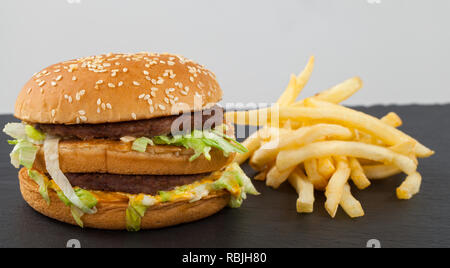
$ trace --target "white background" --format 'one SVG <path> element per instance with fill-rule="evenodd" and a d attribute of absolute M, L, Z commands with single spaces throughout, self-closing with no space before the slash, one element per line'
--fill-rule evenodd
<path fill-rule="evenodd" d="M 316 68 L 310 83 L 303 93 L 305 97 L 353 76 L 359 75 L 366 83 L 363 89 L 346 104 L 370 105 L 375 104 L 443 103 L 450 102 L 450 30 L 450 1 L 442 0 L 277 0 L 181 0 L 177 1 L 107 0 L 1 0 L 0 5 L 0 49 L 1 53 L 0 74 L 1 84 L 0 113 L 11 113 L 18 92 L 32 74 L 53 63 L 73 58 L 107 52 L 137 52 L 142 51 L 173 52 L 187 56 L 207 66 L 216 73 L 225 92 L 224 102 L 273 102 L 284 88 L 288 81 L 290 73 L 299 73 L 310 55 L 316 55 Z"/>

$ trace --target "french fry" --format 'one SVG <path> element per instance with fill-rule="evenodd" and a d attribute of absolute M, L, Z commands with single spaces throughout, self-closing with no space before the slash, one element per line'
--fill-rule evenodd
<path fill-rule="evenodd" d="M 237 154 L 234 160 L 236 163 L 240 164 L 244 163 L 261 145 L 263 140 L 268 140 L 271 136 L 276 135 L 280 130 L 275 128 L 267 127 L 263 127 L 249 136 L 242 144 L 248 149 L 248 152 L 246 153 L 241 154 Z"/>
<path fill-rule="evenodd" d="M 315 59 L 313 55 L 309 60 L 304 70 L 300 73 L 298 77 L 291 75 L 291 79 L 289 84 L 287 88 L 280 97 L 277 102 L 280 106 L 286 106 L 292 104 L 296 99 L 306 84 L 308 82 L 313 70 Z"/>
<path fill-rule="evenodd" d="M 392 112 L 389 113 L 380 119 L 382 122 L 386 124 L 396 128 L 402 126 L 403 123 L 401 119 L 396 113 Z"/>
<path fill-rule="evenodd" d="M 342 197 L 340 203 L 340 205 L 344 210 L 351 218 L 355 218 L 364 216 L 365 214 L 360 202 L 352 196 L 350 186 L 347 182 L 344 186 Z"/>
<path fill-rule="evenodd" d="M 318 100 L 325 101 L 338 104 L 342 102 L 350 97 L 357 92 L 362 88 L 363 84 L 362 80 L 358 77 L 354 77 L 343 82 L 327 90 L 323 91 L 315 96 L 313 97 Z"/>
<path fill-rule="evenodd" d="M 264 170 L 260 172 L 256 175 L 255 175 L 253 179 L 259 181 L 265 181 L 266 179 L 266 175 L 267 177 L 268 170 Z"/>
<path fill-rule="evenodd" d="M 266 179 L 266 185 L 276 189 L 284 182 L 293 171 L 295 167 L 290 168 L 283 171 L 281 171 L 275 166 L 273 166 L 267 174 Z"/>
<path fill-rule="evenodd" d="M 389 147 L 389 149 L 395 152 L 405 155 L 409 157 L 417 164 L 418 164 L 418 160 L 416 156 L 414 151 L 415 149 L 415 143 L 412 141 L 408 141 Z"/>
<path fill-rule="evenodd" d="M 358 189 L 362 190 L 370 186 L 371 183 L 366 176 L 362 167 L 357 159 L 353 157 L 349 157 L 349 163 L 351 170 L 351 178 L 354 183 L 358 188 Z"/>
<path fill-rule="evenodd" d="M 312 213 L 314 209 L 313 205 L 315 200 L 314 193 L 314 187 L 312 183 L 308 179 L 304 173 L 300 168 L 297 168 L 289 175 L 288 180 L 290 184 L 294 187 L 298 194 L 298 197 L 296 207 L 298 213 Z"/>
<path fill-rule="evenodd" d="M 364 158 L 380 162 L 394 164 L 407 174 L 411 174 L 416 171 L 417 167 L 413 160 L 403 155 L 394 152 L 384 147 L 349 141 L 324 141 L 320 142 L 312 143 L 302 147 L 282 151 L 277 155 L 276 164 L 277 168 L 281 171 L 294 167 L 308 159 L 326 157 L 336 155 L 348 156 L 360 158 Z"/>
<path fill-rule="evenodd" d="M 326 157 L 318 159 L 318 169 L 319 173 L 327 179 L 329 179 L 334 173 L 336 169 L 332 159 L 331 157 Z"/>
<path fill-rule="evenodd" d="M 365 174 L 368 178 L 372 180 L 383 179 L 393 176 L 402 172 L 399 168 L 394 165 L 388 165 L 381 164 L 377 165 L 364 165 L 363 168 Z"/>
<path fill-rule="evenodd" d="M 311 181 L 314 186 L 315 189 L 323 191 L 326 188 L 328 181 L 326 178 L 319 173 L 316 159 L 309 159 L 304 162 L 304 164 L 305 170 L 308 177 L 309 181 Z"/>
<path fill-rule="evenodd" d="M 337 167 L 336 171 L 331 178 L 326 188 L 325 195 L 327 199 L 325 203 L 325 207 L 330 216 L 333 218 L 335 217 L 339 204 L 342 199 L 345 184 L 346 184 L 350 176 L 351 171 L 346 158 L 344 157 L 336 157 Z"/>
<path fill-rule="evenodd" d="M 233 112 L 227 113 L 227 120 L 234 122 L 238 121 L 249 122 L 247 117 L 254 118 L 260 116 L 265 120 L 270 120 L 272 115 L 277 114 L 280 118 L 285 120 L 290 119 L 300 121 L 316 120 L 336 123 L 351 128 L 359 129 L 373 136 L 378 138 L 388 145 L 395 145 L 410 140 L 416 141 L 415 151 L 417 156 L 422 157 L 428 157 L 434 154 L 434 152 L 409 136 L 397 129 L 389 126 L 385 124 L 376 118 L 358 111 L 336 105 L 335 107 L 310 108 L 309 107 L 287 108 L 283 107 L 274 109 L 263 109 L 256 111 L 249 111 Z M 334 105 L 329 102 L 328 105 Z"/>
<path fill-rule="evenodd" d="M 421 190 L 420 189 L 422 179 L 421 175 L 417 172 L 416 173 L 409 175 L 403 183 L 398 187 L 396 191 L 398 199 L 406 199 L 404 200 L 410 199 Z"/>
<path fill-rule="evenodd" d="M 318 124 L 311 127 L 307 127 L 301 128 L 295 131 L 285 133 L 280 135 L 279 139 L 271 141 L 261 146 L 254 154 L 252 158 L 253 164 L 259 166 L 263 165 L 269 162 L 274 161 L 279 151 L 284 148 L 305 145 L 325 138 L 348 139 L 352 137 L 352 133 L 349 129 L 337 125 L 327 124 Z"/>

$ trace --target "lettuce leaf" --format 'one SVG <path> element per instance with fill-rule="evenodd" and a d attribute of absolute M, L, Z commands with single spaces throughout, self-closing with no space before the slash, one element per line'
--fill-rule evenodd
<path fill-rule="evenodd" d="M 227 156 L 232 152 L 243 153 L 247 152 L 246 148 L 234 139 L 222 133 L 224 129 L 222 125 L 214 129 L 202 131 L 198 130 L 193 130 L 190 134 L 182 135 L 177 135 L 172 137 L 164 136 L 157 136 L 152 138 L 155 144 L 169 145 L 182 146 L 186 148 L 190 148 L 194 150 L 194 155 L 190 159 L 190 161 L 193 161 L 203 154 L 207 160 L 211 160 L 211 157 L 209 153 L 212 148 L 216 148 L 220 150 Z M 222 132 L 219 130 L 222 129 Z"/>
<path fill-rule="evenodd" d="M 35 181 L 39 186 L 39 192 L 48 205 L 50 205 L 50 200 L 48 192 L 48 187 L 49 183 L 48 179 L 38 172 L 34 170 L 30 169 L 28 169 L 28 173 L 29 177 Z"/>
<path fill-rule="evenodd" d="M 42 144 L 43 138 L 44 140 L 46 135 L 29 125 L 19 123 L 7 123 L 2 131 L 16 140 L 9 140 L 8 143 L 14 145 L 15 145 L 11 153 L 10 152 L 11 164 L 18 169 L 21 165 L 29 169 L 32 167 L 38 150 L 37 144 Z"/>
<path fill-rule="evenodd" d="M 148 196 L 138 195 L 136 196 L 129 196 L 129 203 L 128 207 L 126 211 L 126 227 L 128 231 L 139 231 L 141 227 L 141 220 L 149 206 L 145 205 L 144 204 L 146 200 L 144 198 Z"/>
<path fill-rule="evenodd" d="M 132 150 L 140 152 L 145 152 L 148 145 L 148 144 L 153 145 L 154 145 L 153 141 L 150 139 L 145 137 L 141 137 L 133 141 L 132 148 Z"/>
<path fill-rule="evenodd" d="M 230 201 L 229 206 L 233 208 L 239 208 L 243 202 L 246 198 L 247 194 L 258 195 L 260 194 L 253 185 L 250 178 L 245 174 L 237 163 L 233 163 L 226 168 L 221 177 L 212 184 L 213 189 L 218 190 L 225 189 L 231 193 L 231 197 Z"/>
<path fill-rule="evenodd" d="M 70 201 L 64 194 L 61 190 L 55 189 L 58 197 L 65 205 L 70 207 L 71 211 L 71 213 L 75 221 L 79 226 L 83 228 L 84 226 L 83 222 L 81 218 L 84 214 L 84 212 L 76 206 L 71 203 Z M 86 206 L 91 209 L 95 207 L 97 205 L 98 201 L 93 194 L 86 190 L 80 188 L 76 188 L 75 190 L 74 188 L 75 193 L 78 197 L 83 203 Z"/>
<path fill-rule="evenodd" d="M 37 152 L 39 148 L 35 145 L 25 139 L 20 139 L 22 140 L 16 140 L 16 143 L 11 153 L 10 152 L 11 163 L 14 167 L 19 168 L 20 166 L 21 165 L 29 169 L 33 166 Z"/>

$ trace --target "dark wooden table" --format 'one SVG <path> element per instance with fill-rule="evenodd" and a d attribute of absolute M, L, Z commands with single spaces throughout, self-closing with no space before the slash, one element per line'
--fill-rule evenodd
<path fill-rule="evenodd" d="M 1 134 L 0 151 L 0 247 L 65 247 L 68 239 L 78 239 L 83 247 L 258 247 L 365 247 L 369 239 L 378 239 L 383 247 L 450 247 L 450 104 L 440 106 L 379 106 L 359 109 L 376 116 L 381 116 L 390 111 L 395 111 L 405 120 L 402 129 L 436 151 L 436 155 L 428 159 L 421 159 L 419 168 L 424 180 L 420 194 L 408 201 L 397 200 L 395 190 L 404 178 L 402 174 L 383 181 L 374 182 L 369 189 L 362 191 L 353 190 L 354 196 L 360 200 L 366 212 L 366 216 L 357 220 L 350 219 L 341 209 L 335 219 L 331 219 L 325 211 L 323 193 L 316 193 L 315 213 L 309 215 L 297 214 L 295 210 L 296 192 L 286 184 L 276 190 L 267 187 L 261 182 L 254 183 L 262 195 L 255 197 L 251 195 L 240 209 L 226 209 L 211 217 L 197 222 L 159 230 L 142 231 L 137 233 L 83 229 L 52 220 L 34 211 L 22 200 L 19 190 L 16 170 L 9 164 L 9 154 L 12 148 L 6 143 L 7 135 Z M 0 115 L 0 126 L 15 119 L 10 115 Z M 246 166 L 244 166 L 249 175 L 255 174 Z"/>

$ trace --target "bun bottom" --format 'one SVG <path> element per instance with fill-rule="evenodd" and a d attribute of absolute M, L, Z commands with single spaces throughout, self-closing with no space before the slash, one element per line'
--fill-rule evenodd
<path fill-rule="evenodd" d="M 141 229 L 156 229 L 194 221 L 213 215 L 223 209 L 229 203 L 230 195 L 227 191 L 222 191 L 215 194 L 211 194 L 198 201 L 191 203 L 184 201 L 159 204 L 149 207 L 141 221 Z M 29 177 L 25 168 L 22 168 L 19 173 L 20 190 L 25 201 L 34 209 L 44 215 L 62 222 L 77 225 L 73 218 L 69 207 L 62 202 L 54 191 L 49 190 L 49 195 L 51 202 L 49 206 L 38 192 L 38 185 Z M 116 201 L 112 202 L 100 200 L 97 205 L 97 213 L 92 215 L 86 214 L 82 217 L 84 227 L 100 229 L 117 230 L 126 230 L 126 219 L 125 215 L 128 205 L 128 201 Z"/>

